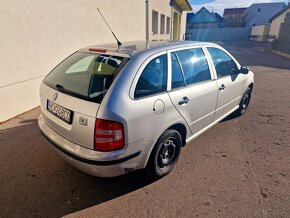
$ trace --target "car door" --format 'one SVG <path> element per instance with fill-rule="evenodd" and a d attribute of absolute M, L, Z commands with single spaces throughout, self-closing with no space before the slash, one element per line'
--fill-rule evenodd
<path fill-rule="evenodd" d="M 186 121 L 190 128 L 193 135 L 199 133 L 213 122 L 217 101 L 217 84 L 213 77 L 203 50 L 202 48 L 198 47 L 196 48 L 184 49 L 170 52 L 171 65 L 171 90 L 168 92 L 173 104 Z"/>
<path fill-rule="evenodd" d="M 215 71 L 217 79 L 218 89 L 218 99 L 216 111 L 214 120 L 218 120 L 225 115 L 230 113 L 237 108 L 241 99 L 242 95 L 242 90 L 244 82 L 244 74 L 238 73 L 240 66 L 233 58 L 229 53 L 222 49 L 217 47 L 207 47 L 208 52 L 214 66 Z"/>
<path fill-rule="evenodd" d="M 126 120 L 127 124 L 128 140 L 132 142 L 137 141 L 141 139 L 152 140 L 151 144 L 156 142 L 155 140 L 159 138 L 162 133 L 173 123 L 175 124 L 175 121 L 180 121 L 180 115 L 176 110 L 172 103 L 168 94 L 168 59 L 167 52 L 163 51 L 147 58 L 147 60 L 142 64 L 137 72 L 130 89 L 130 98 L 126 106 L 126 111 L 132 111 L 127 116 Z M 150 145 L 147 149 L 151 149 Z"/>

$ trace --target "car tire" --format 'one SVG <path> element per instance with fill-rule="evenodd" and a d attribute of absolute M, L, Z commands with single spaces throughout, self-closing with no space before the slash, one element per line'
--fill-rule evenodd
<path fill-rule="evenodd" d="M 251 98 L 252 89 L 249 87 L 248 87 L 242 98 L 240 102 L 239 107 L 237 111 L 237 115 L 239 116 L 243 115 L 246 111 L 249 105 Z"/>
<path fill-rule="evenodd" d="M 158 179 L 166 175 L 171 172 L 175 165 L 180 155 L 182 144 L 182 138 L 179 132 L 175 130 L 169 129 L 164 132 L 159 138 L 152 151 L 148 162 L 145 170 L 148 175 L 157 179 Z"/>

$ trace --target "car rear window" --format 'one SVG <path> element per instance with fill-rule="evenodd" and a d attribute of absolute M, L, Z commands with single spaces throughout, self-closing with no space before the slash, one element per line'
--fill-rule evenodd
<path fill-rule="evenodd" d="M 109 55 L 105 54 L 96 54 L 84 52 L 76 52 L 61 63 L 54 69 L 51 72 L 44 80 L 45 83 L 51 87 L 65 93 L 84 99 L 92 101 L 100 102 L 103 98 L 116 76 L 125 65 L 128 62 L 129 58 L 122 57 Z"/>

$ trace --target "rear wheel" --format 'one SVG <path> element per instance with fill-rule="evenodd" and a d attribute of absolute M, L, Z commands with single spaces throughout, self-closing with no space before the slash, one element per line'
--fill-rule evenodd
<path fill-rule="evenodd" d="M 146 172 L 151 176 L 156 178 L 160 178 L 166 175 L 171 172 L 179 157 L 182 145 L 182 138 L 179 132 L 175 130 L 166 130 L 160 137 L 157 142 L 151 154 L 148 162 L 146 168 Z"/>
<path fill-rule="evenodd" d="M 249 105 L 251 97 L 251 93 L 252 91 L 250 87 L 248 87 L 242 98 L 240 103 L 239 108 L 237 111 L 238 115 L 243 115 L 246 111 Z"/>

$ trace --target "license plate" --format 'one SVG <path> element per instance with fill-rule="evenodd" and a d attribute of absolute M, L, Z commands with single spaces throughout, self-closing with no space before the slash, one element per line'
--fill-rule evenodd
<path fill-rule="evenodd" d="M 72 111 L 69 110 L 49 100 L 47 100 L 47 110 L 51 113 L 59 118 L 65 122 L 69 124 L 71 124 L 72 118 Z"/>

